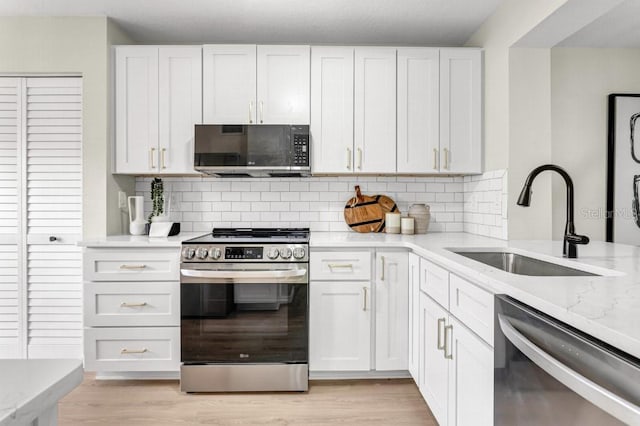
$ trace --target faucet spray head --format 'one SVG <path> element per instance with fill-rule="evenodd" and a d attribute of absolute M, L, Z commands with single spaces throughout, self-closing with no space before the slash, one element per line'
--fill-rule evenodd
<path fill-rule="evenodd" d="M 524 207 L 528 207 L 530 206 L 531 198 L 531 185 L 529 184 L 525 184 L 519 196 L 516 204 Z"/>

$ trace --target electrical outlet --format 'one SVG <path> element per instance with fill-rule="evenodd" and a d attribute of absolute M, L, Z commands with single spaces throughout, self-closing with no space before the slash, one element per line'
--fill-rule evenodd
<path fill-rule="evenodd" d="M 127 196 L 126 192 L 122 191 L 119 191 L 118 194 L 118 205 L 120 209 L 124 209 L 127 208 Z"/>

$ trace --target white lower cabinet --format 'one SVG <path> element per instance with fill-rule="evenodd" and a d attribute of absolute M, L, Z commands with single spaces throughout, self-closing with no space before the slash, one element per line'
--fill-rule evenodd
<path fill-rule="evenodd" d="M 366 281 L 337 281 L 333 282 L 313 281 L 310 284 L 310 357 L 309 362 L 311 371 L 369 371 L 371 366 L 371 292 L 370 283 Z"/>
<path fill-rule="evenodd" d="M 493 396 L 494 366 L 493 348 L 483 341 L 457 320 L 450 316 L 449 323 L 451 328 L 448 334 L 448 340 L 451 356 L 449 370 L 449 403 L 448 424 L 455 425 L 493 425 Z"/>
<path fill-rule="evenodd" d="M 420 270 L 420 257 L 410 252 L 408 258 L 408 312 L 408 369 L 412 377 L 418 377 L 419 371 L 419 322 Z"/>
<path fill-rule="evenodd" d="M 310 340 L 309 355 L 310 371 L 322 373 L 325 377 L 334 372 L 380 373 L 376 377 L 391 377 L 404 376 L 408 366 L 408 347 L 409 333 L 407 327 L 409 317 L 408 252 L 404 250 L 334 250 L 312 251 L 310 259 Z"/>
<path fill-rule="evenodd" d="M 418 385 L 422 395 L 440 425 L 448 425 L 448 418 L 449 380 L 450 363 L 446 356 L 444 348 L 444 329 L 448 313 L 424 293 L 420 293 L 419 324 L 419 365 L 420 371 Z"/>
<path fill-rule="evenodd" d="M 493 350 L 488 332 L 493 324 L 493 295 L 424 259 L 420 259 L 420 291 L 412 293 L 414 298 L 419 297 L 418 315 L 413 320 L 412 329 L 418 328 L 418 363 L 411 371 L 423 397 L 440 425 L 493 425 Z M 412 274 L 411 266 L 416 264 L 416 259 L 410 259 L 408 271 Z M 437 300 L 445 300 L 446 306 L 441 305 Z M 451 291 L 451 297 L 441 297 Z M 416 345 L 416 338 L 412 337 L 412 344 Z"/>
<path fill-rule="evenodd" d="M 180 361 L 180 327 L 179 248 L 88 248 L 84 250 L 84 346 L 85 370 L 101 373 L 160 372 L 178 372 Z"/>
<path fill-rule="evenodd" d="M 407 370 L 408 366 L 408 289 L 408 252 L 400 252 L 376 251 L 376 272 L 375 315 L 376 319 L 375 336 L 375 370 L 380 371 Z"/>

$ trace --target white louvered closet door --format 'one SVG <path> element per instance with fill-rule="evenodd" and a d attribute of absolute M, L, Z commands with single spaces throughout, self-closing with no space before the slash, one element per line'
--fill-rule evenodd
<path fill-rule="evenodd" d="M 82 357 L 82 320 L 81 249 L 76 245 L 82 234 L 82 167 L 81 163 L 82 109 L 81 78 L 27 78 L 26 83 L 27 96 L 26 109 L 26 163 L 27 199 L 26 208 L 28 299 L 28 358 Z"/>
<path fill-rule="evenodd" d="M 20 153 L 22 134 L 22 88 L 23 80 L 19 78 L 0 78 L 0 358 L 14 358 L 22 356 L 23 338 L 20 328 L 20 315 L 22 311 L 20 307 L 20 299 L 19 272 L 20 266 L 18 253 L 22 251 L 20 242 L 21 229 L 20 214 L 21 196 L 18 183 L 21 179 L 21 157 Z"/>

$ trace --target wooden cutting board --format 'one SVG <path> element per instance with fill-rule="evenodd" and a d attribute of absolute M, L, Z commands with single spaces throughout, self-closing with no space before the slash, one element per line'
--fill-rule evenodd
<path fill-rule="evenodd" d="M 381 227 L 375 232 L 385 232 L 385 220 L 384 220 L 386 213 L 401 213 L 394 200 L 389 197 L 385 195 L 375 195 L 374 198 L 381 207 L 383 214 L 383 221 Z"/>
<path fill-rule="evenodd" d="M 384 221 L 384 214 L 381 206 L 374 197 L 362 195 L 359 186 L 355 186 L 356 195 L 347 201 L 344 210 L 344 217 L 346 222 L 352 230 L 363 233 L 372 232 L 378 232 L 383 225 Z"/>

